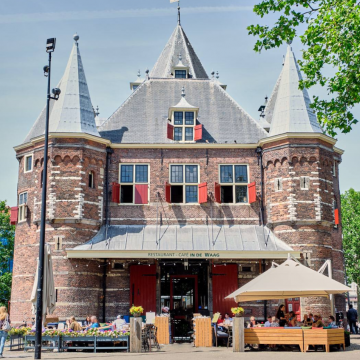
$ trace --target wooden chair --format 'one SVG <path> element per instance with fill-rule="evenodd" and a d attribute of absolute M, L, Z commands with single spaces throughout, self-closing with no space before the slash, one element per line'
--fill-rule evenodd
<path fill-rule="evenodd" d="M 228 349 L 231 343 L 232 346 L 233 335 L 232 330 L 232 326 L 229 326 L 228 329 L 228 338 L 227 347 Z"/>
<path fill-rule="evenodd" d="M 217 327 L 217 325 L 216 323 L 213 327 L 214 331 L 214 334 L 215 346 L 218 347 L 218 339 L 227 339 L 227 344 L 228 342 L 229 334 L 226 333 L 222 331 L 219 331 Z"/>

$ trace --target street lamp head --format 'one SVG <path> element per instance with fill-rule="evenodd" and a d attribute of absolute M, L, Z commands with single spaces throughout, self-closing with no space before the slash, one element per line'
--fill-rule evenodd
<path fill-rule="evenodd" d="M 47 77 L 49 73 L 49 66 L 47 65 L 46 64 L 43 68 L 45 78 L 46 77 Z"/>
<path fill-rule="evenodd" d="M 47 40 L 46 47 L 46 51 L 47 53 L 54 52 L 55 48 L 56 40 L 56 38 L 50 38 L 48 39 Z"/>
<path fill-rule="evenodd" d="M 53 88 L 52 91 L 53 96 L 54 94 L 54 99 L 57 100 L 58 100 L 61 92 L 62 91 L 58 88 Z"/>

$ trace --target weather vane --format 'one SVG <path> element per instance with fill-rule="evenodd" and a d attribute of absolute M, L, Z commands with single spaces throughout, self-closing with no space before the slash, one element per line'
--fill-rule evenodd
<path fill-rule="evenodd" d="M 178 25 L 180 25 L 180 0 L 170 0 L 170 3 L 174 3 L 177 2 L 178 4 Z"/>

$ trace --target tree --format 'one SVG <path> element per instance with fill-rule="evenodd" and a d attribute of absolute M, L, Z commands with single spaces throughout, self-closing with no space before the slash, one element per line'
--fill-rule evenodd
<path fill-rule="evenodd" d="M 343 233 L 343 241 L 344 253 L 346 268 L 346 274 L 349 282 L 356 282 L 359 286 L 360 282 L 360 193 L 351 188 L 343 194 L 341 196 L 341 213 Z"/>
<path fill-rule="evenodd" d="M 303 52 L 303 60 L 298 61 L 301 70 L 305 76 L 300 83 L 300 89 L 309 88 L 317 84 L 326 88 L 329 96 L 326 100 L 318 96 L 314 96 L 312 107 L 316 113 L 319 121 L 325 131 L 332 136 L 336 136 L 336 130 L 346 133 L 352 130 L 352 126 L 358 122 L 352 112 L 353 107 L 360 102 L 360 3 L 356 0 L 264 0 L 254 7 L 254 12 L 262 18 L 271 13 L 279 13 L 279 17 L 274 26 L 270 27 L 266 25 L 252 25 L 248 27 L 249 33 L 258 37 L 254 50 L 258 52 L 279 46 L 285 42 L 291 42 L 297 35 L 300 25 L 304 24 L 306 28 L 300 38 L 302 43 L 306 48 Z M 325 75 L 328 71 L 332 75 Z"/>
<path fill-rule="evenodd" d="M 5 201 L 0 201 L 0 306 L 7 306 L 7 304 L 10 299 L 11 289 L 12 275 L 9 269 L 9 264 L 13 257 L 14 249 L 14 245 L 15 227 L 10 224 L 10 210 Z"/>

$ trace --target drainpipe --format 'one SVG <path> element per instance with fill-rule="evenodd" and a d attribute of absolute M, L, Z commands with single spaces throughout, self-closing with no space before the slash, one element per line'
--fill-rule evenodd
<path fill-rule="evenodd" d="M 104 196 L 105 200 L 105 239 L 107 239 L 108 230 L 109 222 L 109 174 L 110 160 L 111 156 L 114 152 L 112 148 L 108 147 L 106 149 L 106 157 L 105 178 Z"/>
<path fill-rule="evenodd" d="M 102 313 L 102 317 L 104 324 L 106 321 L 105 322 L 106 306 L 106 288 L 107 270 L 107 259 L 104 260 L 103 269 L 103 302 Z"/>
<path fill-rule="evenodd" d="M 257 155 L 258 160 L 258 164 L 260 167 L 261 174 L 260 179 L 260 188 L 261 192 L 260 203 L 260 209 L 261 225 L 264 226 L 264 206 L 263 202 L 264 196 L 264 191 L 263 187 L 264 179 L 263 157 L 263 150 L 261 147 L 257 147 L 255 151 Z"/>

